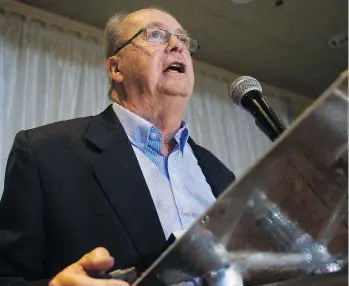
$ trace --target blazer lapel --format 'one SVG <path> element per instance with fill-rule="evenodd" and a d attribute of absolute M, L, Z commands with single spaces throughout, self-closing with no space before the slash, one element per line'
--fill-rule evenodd
<path fill-rule="evenodd" d="M 235 180 L 235 176 L 230 170 L 226 168 L 222 162 L 221 162 L 213 155 L 207 150 L 200 146 L 195 143 L 191 137 L 189 137 L 188 142 L 192 149 L 200 167 L 209 185 L 211 186 L 212 192 L 216 198 Z"/>
<path fill-rule="evenodd" d="M 160 251 L 165 243 L 165 237 L 153 202 L 148 188 L 135 154 L 124 130 L 122 126 L 110 105 L 105 111 L 93 118 L 90 126 L 85 136 L 86 139 L 100 149 L 101 151 L 93 167 L 96 177 L 104 193 L 118 218 L 120 219 L 139 253 L 143 257 L 151 255 L 155 252 Z"/>

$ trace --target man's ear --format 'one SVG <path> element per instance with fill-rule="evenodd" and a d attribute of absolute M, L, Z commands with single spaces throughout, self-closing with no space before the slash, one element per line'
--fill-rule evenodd
<path fill-rule="evenodd" d="M 109 76 L 110 79 L 119 83 L 122 83 L 124 79 L 123 80 L 123 75 L 119 69 L 119 58 L 115 56 L 111 56 L 113 57 L 109 57 L 106 62 L 106 66 Z"/>

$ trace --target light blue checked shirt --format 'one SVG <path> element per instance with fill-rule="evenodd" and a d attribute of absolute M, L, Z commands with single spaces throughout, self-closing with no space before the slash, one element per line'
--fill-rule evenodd
<path fill-rule="evenodd" d="M 186 122 L 182 121 L 181 127 L 175 135 L 176 145 L 168 157 L 163 156 L 161 152 L 162 134 L 154 125 L 137 115 L 124 108 L 115 102 L 113 108 L 124 129 L 130 141 L 144 176 L 158 214 L 166 239 L 173 233 L 184 229 L 188 229 L 204 211 L 214 203 L 215 198 L 207 181 L 188 142 L 189 132 Z"/>

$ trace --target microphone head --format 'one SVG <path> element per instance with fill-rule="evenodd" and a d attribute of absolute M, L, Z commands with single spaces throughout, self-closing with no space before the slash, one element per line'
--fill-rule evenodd
<path fill-rule="evenodd" d="M 230 86 L 229 91 L 231 97 L 234 103 L 240 106 L 241 104 L 241 100 L 245 94 L 246 94 L 251 91 L 256 91 L 262 94 L 262 88 L 260 84 L 255 78 L 248 76 L 240 76 L 234 80 Z"/>

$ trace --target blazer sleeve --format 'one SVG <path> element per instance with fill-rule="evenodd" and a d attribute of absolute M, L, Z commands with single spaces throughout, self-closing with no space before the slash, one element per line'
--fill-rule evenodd
<path fill-rule="evenodd" d="M 36 161 L 29 144 L 25 131 L 22 131 L 17 134 L 11 151 L 8 160 L 5 175 L 5 181 L 3 194 L 0 203 L 0 286 L 7 285 L 47 285 L 49 280 L 38 280 L 43 270 L 43 262 L 45 254 L 45 235 L 43 217 L 43 196 L 40 184 L 40 178 Z"/>

